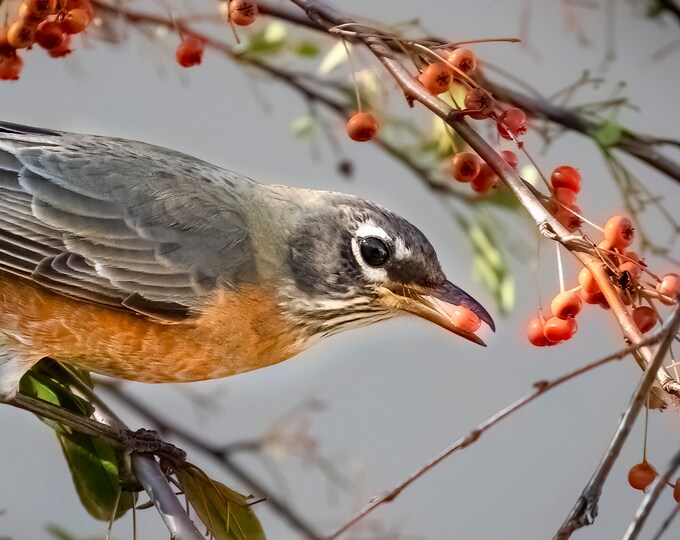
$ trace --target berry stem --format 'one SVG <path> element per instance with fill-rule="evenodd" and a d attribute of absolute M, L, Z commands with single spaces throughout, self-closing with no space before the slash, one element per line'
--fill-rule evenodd
<path fill-rule="evenodd" d="M 649 406 L 649 391 L 647 397 L 645 404 L 645 421 L 644 425 L 643 448 L 643 462 L 647 461 L 646 457 L 647 453 L 647 438 L 648 428 Z"/>
<path fill-rule="evenodd" d="M 560 286 L 560 292 L 562 293 L 565 291 L 563 267 L 560 249 L 561 243 L 555 242 L 556 253 L 558 269 L 559 282 Z"/>
<path fill-rule="evenodd" d="M 363 109 L 362 104 L 361 97 L 357 81 L 356 74 L 353 62 L 347 42 L 343 37 L 342 42 L 345 49 L 350 67 L 352 82 L 354 87 L 357 106 L 358 112 L 362 112 Z"/>
<path fill-rule="evenodd" d="M 523 39 L 517 38 L 481 38 L 481 39 L 461 41 L 457 42 L 450 42 L 438 45 L 433 48 L 444 48 L 459 47 L 463 45 L 471 44 L 486 43 L 496 43 L 500 42 L 513 43 L 521 43 Z"/>

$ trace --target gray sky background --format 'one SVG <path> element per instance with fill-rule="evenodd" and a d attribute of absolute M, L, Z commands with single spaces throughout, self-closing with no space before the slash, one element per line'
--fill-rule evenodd
<path fill-rule="evenodd" d="M 397 320 L 335 337 L 283 364 L 226 380 L 175 387 L 128 383 L 128 389 L 162 414 L 220 444 L 255 437 L 272 426 L 283 413 L 308 398 L 322 399 L 327 409 L 313 416 L 311 428 L 320 448 L 353 483 L 353 489 L 330 498 L 325 477 L 293 455 L 277 456 L 286 489 L 280 491 L 318 530 L 330 532 L 372 496 L 395 484 L 456 438 L 526 392 L 536 380 L 554 377 L 622 346 L 614 321 L 603 310 L 588 308 L 579 320 L 580 331 L 571 342 L 548 350 L 531 348 L 524 340 L 524 328 L 537 304 L 536 276 L 528 261 L 515 264 L 518 296 L 515 314 L 498 320 L 499 332 L 487 336 L 489 348 L 478 348 L 419 320 Z M 200 68 L 182 72 L 173 62 L 173 37 L 159 50 L 134 33 L 121 48 L 94 42 L 64 60 L 54 61 L 38 50 L 27 55 L 21 82 L 0 84 L 0 118 L 14 122 L 136 139 L 174 148 L 267 182 L 345 191 L 372 199 L 402 214 L 420 227 L 431 240 L 450 279 L 491 306 L 492 302 L 470 275 L 468 245 L 440 201 L 404 169 L 370 145 L 343 143 L 343 150 L 356 164 L 355 179 L 348 182 L 334 173 L 335 159 L 326 142 L 321 142 L 322 160 L 311 160 L 309 143 L 291 138 L 290 120 L 306 112 L 304 102 L 285 88 L 261 77 L 247 79 L 240 68 L 209 52 Z M 640 373 L 631 359 L 594 372 L 548 394 L 484 436 L 477 444 L 448 460 L 366 521 L 394 532 L 390 538 L 532 539 L 551 538 L 601 457 Z M 348 12 L 392 23 L 418 17 L 432 32 L 458 40 L 519 35 L 525 6 L 532 5 L 528 45 L 480 44 L 476 52 L 549 95 L 575 80 L 584 68 L 597 72 L 604 59 L 608 20 L 615 30 L 617 58 L 602 75 L 609 81 L 590 98 L 605 99 L 619 80 L 628 82 L 624 92 L 640 110 L 623 112 L 621 121 L 636 130 L 678 138 L 680 69 L 677 52 L 656 63 L 649 58 L 656 50 L 678 38 L 678 25 L 670 19 L 663 25 L 641 19 L 634 2 L 594 2 L 594 9 L 569 7 L 570 2 L 524 2 L 516 0 L 341 2 Z M 79 535 L 103 535 L 106 526 L 89 518 L 79 504 L 53 432 L 26 413 L 1 407 L 0 496 L 0 537 L 42 540 L 46 523 L 56 523 Z M 566 162 L 582 169 L 585 187 L 579 203 L 586 215 L 601 224 L 622 205 L 595 147 L 583 138 L 567 134 L 544 153 L 536 136 L 527 137 L 528 146 L 545 170 Z M 576 539 L 619 539 L 642 498 L 627 486 L 626 470 L 642 458 L 642 421 L 638 424 L 606 485 L 596 524 L 577 534 Z M 649 460 L 662 469 L 680 443 L 680 418 L 674 413 L 650 415 Z M 678 211 L 679 188 L 630 159 L 625 162 Z M 264 505 L 256 507 L 270 538 L 277 540 L 298 538 Z M 159 516 L 150 509 L 140 514 L 139 539 L 166 538 Z M 670 491 L 662 497 L 643 538 L 649 538 L 673 506 Z M 544 295 L 549 298 L 559 287 L 549 250 L 542 278 Z M 583 47 L 566 25 L 566 13 L 576 14 L 593 45 Z M 213 412 L 198 411 L 183 391 L 214 397 L 220 406 Z M 240 485 L 190 449 L 190 457 L 233 488 Z M 271 473 L 252 457 L 241 460 L 269 485 L 276 486 Z M 131 538 L 130 519 L 115 523 L 114 538 Z M 128 410 L 111 402 L 134 427 L 142 424 Z M 369 538 L 370 527 L 356 528 L 353 538 Z M 399 94 L 392 92 L 391 106 L 404 112 Z M 568 259 L 567 273 L 573 283 L 578 268 Z M 651 230 L 658 230 L 656 216 L 644 216 Z M 679 537 L 680 520 L 666 538 Z M 193 2 L 204 11 L 213 3 Z M 613 18 L 605 6 L 616 6 Z"/>

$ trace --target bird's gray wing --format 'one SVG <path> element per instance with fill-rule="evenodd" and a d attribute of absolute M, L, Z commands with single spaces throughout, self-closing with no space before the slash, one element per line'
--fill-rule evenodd
<path fill-rule="evenodd" d="M 129 310 L 171 322 L 186 318 L 201 298 L 218 284 L 229 286 L 254 279 L 252 252 L 243 214 L 243 201 L 257 185 L 248 179 L 177 152 L 141 143 L 118 139 L 61 133 L 0 122 L 0 268 L 67 296 Z"/>

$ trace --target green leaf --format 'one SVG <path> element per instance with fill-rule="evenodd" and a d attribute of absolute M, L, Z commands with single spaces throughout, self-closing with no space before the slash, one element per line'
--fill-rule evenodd
<path fill-rule="evenodd" d="M 185 463 L 175 469 L 175 474 L 187 499 L 211 534 L 216 540 L 265 540 L 265 535 L 260 523 L 252 509 L 248 498 L 220 483 L 211 479 L 202 471 L 190 463 Z"/>
<path fill-rule="evenodd" d="M 320 49 L 314 42 L 308 41 L 301 41 L 295 48 L 295 53 L 302 57 L 314 57 L 320 55 Z"/>
<path fill-rule="evenodd" d="M 272 21 L 263 30 L 256 32 L 251 35 L 246 49 L 246 53 L 261 55 L 274 55 L 279 53 L 285 48 L 287 41 L 287 26 L 279 21 Z"/>
<path fill-rule="evenodd" d="M 593 134 L 593 137 L 600 146 L 605 149 L 612 147 L 618 143 L 623 133 L 621 126 L 611 121 L 605 121 L 599 126 Z"/>
<path fill-rule="evenodd" d="M 313 117 L 308 115 L 304 115 L 294 119 L 291 123 L 290 129 L 296 137 L 301 138 L 306 138 L 310 136 L 314 133 L 316 127 L 316 123 Z"/>
<path fill-rule="evenodd" d="M 104 536 L 93 536 L 86 539 L 82 537 L 79 537 L 71 533 L 62 527 L 58 525 L 54 524 L 50 524 L 46 526 L 46 532 L 52 537 L 56 540 L 104 540 Z"/>

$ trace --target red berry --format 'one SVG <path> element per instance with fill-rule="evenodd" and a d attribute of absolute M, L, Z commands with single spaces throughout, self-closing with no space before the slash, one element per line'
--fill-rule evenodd
<path fill-rule="evenodd" d="M 62 42 L 59 45 L 48 50 L 48 53 L 51 57 L 56 58 L 65 57 L 73 51 L 70 49 L 71 37 L 69 34 L 64 33 Z"/>
<path fill-rule="evenodd" d="M 584 291 L 588 293 L 595 293 L 600 292 L 600 288 L 595 279 L 592 273 L 588 268 L 584 267 L 579 273 L 578 278 L 579 283 Z"/>
<path fill-rule="evenodd" d="M 551 303 L 551 311 L 555 317 L 562 319 L 567 319 L 575 317 L 580 312 L 582 304 L 580 297 L 576 293 L 570 292 L 562 292 L 553 299 Z"/>
<path fill-rule="evenodd" d="M 64 31 L 69 34 L 78 34 L 84 31 L 91 21 L 91 16 L 86 9 L 78 8 L 69 11 L 63 19 L 62 26 Z"/>
<path fill-rule="evenodd" d="M 549 342 L 554 343 L 570 339 L 577 332 L 577 324 L 574 318 L 567 319 L 563 319 L 556 317 L 550 317 L 545 323 L 543 327 L 543 331 L 546 338 Z"/>
<path fill-rule="evenodd" d="M 635 489 L 645 491 L 647 487 L 653 483 L 658 474 L 656 470 L 645 460 L 644 461 L 633 466 L 628 473 L 628 481 L 631 487 Z"/>
<path fill-rule="evenodd" d="M 614 216 L 606 223 L 604 231 L 605 239 L 611 243 L 612 247 L 617 248 L 622 250 L 632 244 L 634 236 L 634 228 L 631 220 L 624 216 Z"/>
<path fill-rule="evenodd" d="M 584 302 L 592 305 L 596 305 L 598 304 L 604 307 L 608 307 L 605 297 L 601 291 L 593 292 L 587 292 L 582 289 L 580 290 L 579 295 Z"/>
<path fill-rule="evenodd" d="M 46 21 L 39 25 L 35 36 L 35 40 L 39 45 L 45 49 L 50 50 L 63 47 L 69 36 L 64 33 L 63 29 L 59 23 L 51 21 Z"/>
<path fill-rule="evenodd" d="M 249 26 L 258 18 L 258 9 L 257 2 L 253 0 L 231 0 L 229 7 L 229 20 L 234 24 L 241 26 Z"/>
<path fill-rule="evenodd" d="M 423 85 L 431 94 L 436 95 L 448 91 L 453 81 L 453 72 L 448 65 L 441 63 L 432 63 L 420 74 L 418 78 Z"/>
<path fill-rule="evenodd" d="M 673 492 L 673 497 L 675 501 L 679 504 L 680 504 L 680 478 L 678 478 L 675 483 L 675 484 Z"/>
<path fill-rule="evenodd" d="M 618 272 L 623 273 L 621 272 L 627 271 L 633 279 L 639 279 L 642 273 L 642 269 L 640 265 L 634 262 L 630 261 L 623 262 L 618 268 Z"/>
<path fill-rule="evenodd" d="M 677 300 L 677 298 L 680 294 L 680 276 L 674 273 L 670 273 L 663 276 L 661 280 L 657 285 L 657 292 L 662 295 L 661 302 L 667 305 L 673 305 Z"/>
<path fill-rule="evenodd" d="M 526 116 L 523 110 L 514 107 L 503 112 L 497 125 L 499 134 L 504 138 L 510 140 L 513 136 L 517 137 L 526 133 Z"/>
<path fill-rule="evenodd" d="M 558 206 L 554 213 L 555 218 L 567 229 L 572 232 L 581 227 L 582 223 L 581 219 L 575 214 L 581 214 L 580 208 L 575 205 L 566 204 Z"/>
<path fill-rule="evenodd" d="M 447 61 L 461 72 L 467 75 L 473 74 L 477 67 L 477 61 L 473 52 L 465 48 L 457 48 L 448 55 Z"/>
<path fill-rule="evenodd" d="M 203 40 L 194 36 L 187 36 L 179 44 L 176 50 L 176 59 L 179 65 L 186 68 L 201 64 L 205 45 Z"/>
<path fill-rule="evenodd" d="M 451 174 L 458 182 L 470 182 L 479 174 L 481 166 L 481 162 L 475 154 L 468 152 L 459 152 L 451 160 Z"/>
<path fill-rule="evenodd" d="M 449 314 L 452 324 L 461 330 L 474 333 L 481 327 L 481 319 L 472 311 L 462 306 L 455 306 Z"/>
<path fill-rule="evenodd" d="M 492 113 L 495 105 L 495 101 L 491 94 L 482 88 L 474 88 L 467 93 L 464 99 L 465 110 L 476 111 L 469 114 L 470 117 L 477 120 L 488 118 Z"/>
<path fill-rule="evenodd" d="M 641 306 L 634 309 L 632 313 L 632 317 L 633 321 L 640 331 L 641 333 L 645 333 L 652 329 L 656 325 L 657 319 L 656 312 L 651 307 L 645 306 Z"/>
<path fill-rule="evenodd" d="M 562 166 L 555 168 L 551 175 L 551 181 L 552 185 L 555 189 L 560 188 L 565 188 L 570 189 L 577 193 L 581 190 L 581 176 L 578 170 L 570 166 Z"/>
<path fill-rule="evenodd" d="M 0 55 L 0 80 L 18 80 L 23 66 L 23 60 L 15 53 L 12 55 Z"/>
<path fill-rule="evenodd" d="M 21 20 L 20 20 L 13 23 L 9 28 L 7 32 L 7 43 L 16 49 L 26 48 L 33 44 L 35 40 L 36 28 Z"/>
<path fill-rule="evenodd" d="M 30 8 L 28 4 L 24 2 L 21 5 L 19 9 L 19 19 L 25 23 L 32 26 L 36 26 L 46 18 L 47 14 L 40 14 L 30 10 Z"/>
<path fill-rule="evenodd" d="M 491 167 L 483 161 L 480 166 L 479 172 L 471 182 L 471 186 L 473 190 L 479 193 L 483 193 L 496 186 L 498 182 L 498 177 Z"/>
<path fill-rule="evenodd" d="M 555 199 L 563 204 L 570 206 L 575 204 L 577 193 L 571 189 L 562 187 L 555 188 Z"/>
<path fill-rule="evenodd" d="M 513 151 L 505 150 L 501 152 L 501 153 L 507 163 L 514 169 L 516 169 L 518 164 L 518 160 L 516 155 Z"/>
<path fill-rule="evenodd" d="M 530 343 L 536 346 L 541 347 L 550 345 L 550 342 L 546 338 L 543 332 L 543 321 L 539 318 L 533 318 L 529 323 L 527 329 L 527 337 Z"/>
<path fill-rule="evenodd" d="M 26 11 L 42 18 L 45 18 L 56 10 L 57 0 L 24 0 L 22 7 L 25 6 Z"/>
<path fill-rule="evenodd" d="M 362 142 L 370 141 L 376 134 L 379 127 L 376 119 L 371 113 L 360 112 L 353 115 L 347 122 L 347 132 L 350 138 L 355 141 Z"/>

